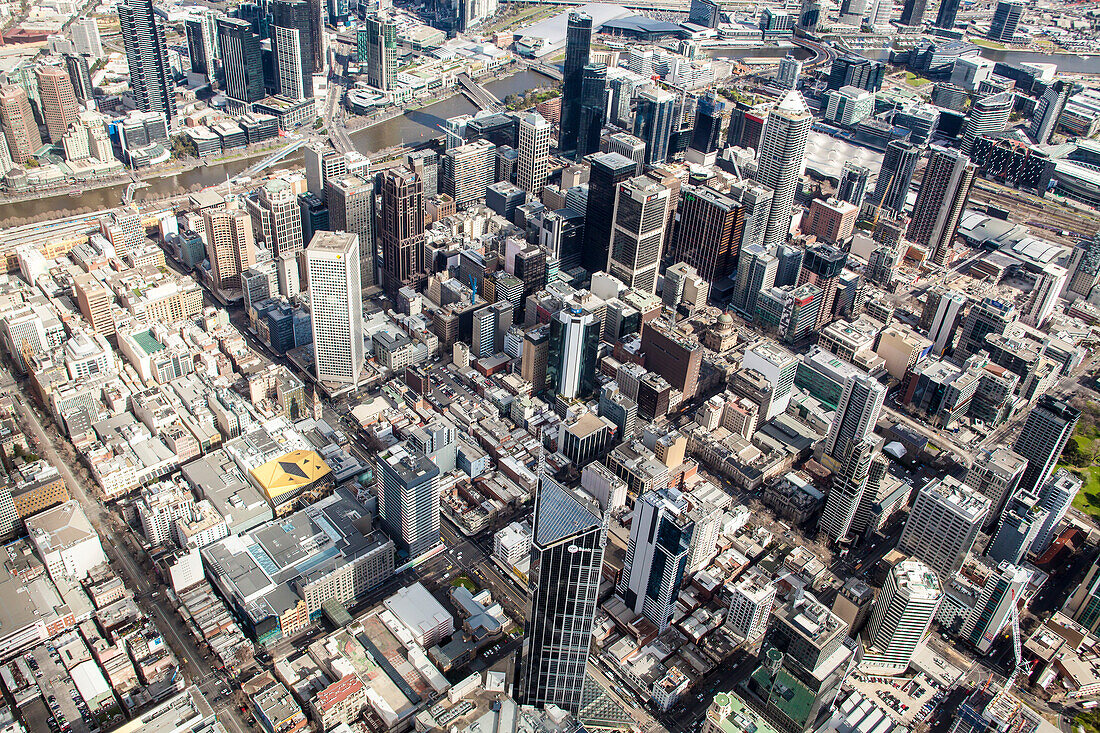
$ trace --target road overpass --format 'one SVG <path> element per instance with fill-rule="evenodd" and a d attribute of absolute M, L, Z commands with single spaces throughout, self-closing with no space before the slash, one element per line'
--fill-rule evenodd
<path fill-rule="evenodd" d="M 474 104 L 483 110 L 489 110 L 497 112 L 504 110 L 504 104 L 483 86 L 474 81 L 466 73 L 460 73 L 456 78 L 461 92 Z"/>

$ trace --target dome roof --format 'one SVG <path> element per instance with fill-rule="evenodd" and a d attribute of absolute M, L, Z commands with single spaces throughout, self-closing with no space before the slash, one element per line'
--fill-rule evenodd
<path fill-rule="evenodd" d="M 733 324 L 733 318 L 727 313 L 723 313 L 719 315 L 717 321 L 722 324 Z"/>

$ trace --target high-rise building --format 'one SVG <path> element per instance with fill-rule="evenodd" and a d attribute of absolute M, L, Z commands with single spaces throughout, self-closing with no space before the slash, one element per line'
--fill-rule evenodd
<path fill-rule="evenodd" d="M 442 192 L 452 197 L 457 210 L 462 210 L 484 201 L 486 189 L 495 182 L 495 164 L 496 146 L 487 140 L 481 139 L 447 150 L 442 160 L 443 166 L 443 177 Z"/>
<path fill-rule="evenodd" d="M 523 380 L 531 384 L 534 394 L 538 395 L 542 394 L 546 387 L 548 362 L 549 328 L 544 325 L 530 330 L 525 333 L 521 356 L 521 368 L 520 373 Z"/>
<path fill-rule="evenodd" d="M 754 370 L 764 377 L 770 387 L 770 400 L 766 409 L 761 411 L 760 420 L 764 422 L 786 411 L 793 392 L 793 387 L 799 360 L 789 351 L 770 339 L 762 339 L 746 350 L 742 360 L 741 370 Z"/>
<path fill-rule="evenodd" d="M 307 247 L 316 231 L 331 230 L 329 212 L 328 208 L 321 196 L 307 191 L 298 196 L 299 209 L 301 213 L 303 241 Z"/>
<path fill-rule="evenodd" d="M 616 192 L 620 184 L 636 175 L 636 164 L 631 160 L 617 153 L 599 153 L 588 157 L 590 168 L 582 261 L 582 266 L 590 273 L 604 270 L 607 266 L 612 234 Z"/>
<path fill-rule="evenodd" d="M 617 188 L 610 249 L 606 268 L 609 273 L 631 287 L 650 294 L 655 292 L 671 196 L 670 189 L 649 177 L 641 176 L 622 182 Z"/>
<path fill-rule="evenodd" d="M 582 71 L 581 104 L 579 112 L 578 139 L 576 149 L 576 158 L 580 159 L 590 154 L 600 152 L 601 136 L 607 112 L 607 65 L 600 63 L 593 63 L 585 66 Z"/>
<path fill-rule="evenodd" d="M 378 454 L 375 464 L 379 520 L 398 548 L 406 553 L 409 559 L 414 559 L 436 547 L 440 542 L 440 468 L 410 442 L 398 444 Z"/>
<path fill-rule="evenodd" d="M 213 9 L 203 9 L 198 12 L 194 12 L 184 20 L 184 25 L 190 63 L 192 73 L 204 75 L 208 81 L 214 80 L 217 62 L 220 58 L 216 20 L 218 14 Z"/>
<path fill-rule="evenodd" d="M 25 164 L 43 146 L 38 126 L 35 122 L 30 102 L 22 87 L 14 85 L 0 86 L 0 126 L 3 130 L 12 161 L 18 164 Z"/>
<path fill-rule="evenodd" d="M 253 31 L 250 23 L 239 18 L 217 18 L 218 40 L 221 51 L 222 66 L 225 71 L 225 93 L 237 108 L 243 108 L 266 97 L 260 39 Z"/>
<path fill-rule="evenodd" d="M 170 128 L 176 115 L 174 82 L 169 64 L 163 27 L 154 14 L 152 0 L 121 0 L 117 6 L 130 77 L 130 89 L 138 109 L 144 112 L 155 112 L 161 114 Z"/>
<path fill-rule="evenodd" d="M 606 528 L 598 507 L 586 501 L 540 471 L 540 484 L 536 498 L 529 575 L 530 608 L 520 666 L 519 697 L 522 703 L 539 707 L 552 704 L 574 714 L 580 711 L 606 539 Z"/>
<path fill-rule="evenodd" d="M 695 524 L 691 515 L 691 507 L 682 494 L 674 489 L 662 489 L 648 492 L 639 497 L 635 504 L 630 536 L 618 590 L 631 610 L 644 616 L 662 632 L 666 629 L 671 620 L 687 564 L 689 548 Z"/>
<path fill-rule="evenodd" d="M 1024 567 L 1004 562 L 995 564 L 985 558 L 978 558 L 977 569 L 981 574 L 983 581 L 977 601 L 967 615 L 958 634 L 958 638 L 974 647 L 982 654 L 988 653 L 994 642 L 1009 621 L 1010 607 L 1024 602 L 1024 592 L 1033 580 L 1033 571 Z M 966 730 L 976 733 L 977 729 L 968 727 L 956 729 L 956 733 Z"/>
<path fill-rule="evenodd" d="M 703 348 L 695 337 L 687 338 L 664 320 L 655 319 L 645 322 L 642 327 L 641 342 L 642 351 L 645 355 L 645 364 L 648 369 L 664 378 L 676 389 L 680 391 L 685 401 L 692 399 L 697 393 Z"/>
<path fill-rule="evenodd" d="M 590 54 L 593 26 L 592 17 L 583 11 L 571 11 L 568 17 L 566 37 L 566 54 L 564 64 L 559 149 L 566 151 L 576 150 L 578 139 L 581 113 L 583 76 L 584 67 L 590 63 Z"/>
<path fill-rule="evenodd" d="M 805 252 L 802 247 L 792 243 L 781 245 L 776 249 L 775 254 L 778 264 L 775 277 L 774 285 L 779 287 L 786 286 L 796 286 L 800 275 Z"/>
<path fill-rule="evenodd" d="M 1024 9 L 1024 3 L 1013 0 L 999 0 L 996 6 L 987 37 L 991 40 L 998 41 L 1012 41 L 1016 33 L 1017 28 Z"/>
<path fill-rule="evenodd" d="M 960 149 L 965 156 L 970 154 L 977 139 L 984 136 L 995 136 L 1004 131 L 1007 122 L 1012 111 L 1013 101 L 1013 94 L 1007 91 L 986 96 L 975 101 L 967 112 L 966 121 L 963 127 L 960 138 Z"/>
<path fill-rule="evenodd" d="M 751 244 L 740 247 L 734 294 L 731 302 L 733 307 L 752 318 L 755 314 L 758 297 L 761 292 L 769 289 L 775 284 L 778 268 L 778 259 L 760 244 Z"/>
<path fill-rule="evenodd" d="M 717 28 L 721 20 L 721 15 L 719 3 L 715 0 L 692 0 L 690 4 L 688 22 L 707 28 Z"/>
<path fill-rule="evenodd" d="M 943 591 L 940 580 L 928 566 L 918 560 L 909 559 L 899 562 L 890 570 L 885 583 L 878 595 L 864 641 L 864 654 L 860 666 L 861 671 L 872 674 L 898 674 L 906 671 L 922 639 L 929 629 L 943 595 Z"/>
<path fill-rule="evenodd" d="M 712 89 L 697 100 L 695 114 L 694 126 L 685 157 L 688 162 L 703 165 L 714 165 L 717 151 L 725 144 L 729 119 L 726 105 Z"/>
<path fill-rule="evenodd" d="M 813 284 L 823 292 L 815 326 L 819 329 L 832 320 L 840 276 L 847 261 L 847 253 L 829 244 L 822 243 L 810 246 L 805 251 L 799 276 L 798 285 Z"/>
<path fill-rule="evenodd" d="M 763 245 L 774 192 L 769 188 L 749 179 L 745 179 L 731 184 L 726 195 L 738 202 L 742 206 L 744 222 L 743 232 L 739 250 L 749 245 Z"/>
<path fill-rule="evenodd" d="M 397 291 L 406 286 L 420 288 L 427 276 L 427 268 L 424 259 L 424 218 L 422 181 L 405 166 L 386 170 L 382 177 L 380 224 L 380 240 L 382 259 L 382 274 L 381 283 L 388 297 L 396 301 Z"/>
<path fill-rule="evenodd" d="M 868 182 L 870 172 L 868 168 L 849 162 L 844 163 L 836 194 L 837 199 L 848 202 L 858 207 L 862 205 Z"/>
<path fill-rule="evenodd" d="M 836 467 L 819 524 L 819 529 L 836 543 L 847 542 L 851 533 L 853 521 L 867 488 L 873 459 L 877 442 L 873 436 L 868 435 L 852 441 L 847 444 L 846 452 L 836 459 Z M 834 431 L 838 421 L 834 419 Z"/>
<path fill-rule="evenodd" d="M 305 100 L 313 97 L 314 54 L 312 48 L 311 8 L 308 0 L 273 0 L 270 4 L 272 50 L 280 95 L 292 100 Z"/>
<path fill-rule="evenodd" d="M 905 0 L 900 18 L 900 24 L 904 26 L 916 27 L 922 25 L 927 4 L 927 0 Z"/>
<path fill-rule="evenodd" d="M 1006 303 L 989 298 L 984 298 L 979 302 L 972 304 L 968 313 L 964 320 L 958 343 L 954 351 L 954 359 L 961 364 L 975 354 L 987 349 L 985 338 L 991 334 L 1003 335 L 1010 325 L 1017 320 L 1017 311 L 1012 303 Z"/>
<path fill-rule="evenodd" d="M 328 209 L 328 229 L 353 233 L 359 236 L 360 254 L 361 283 L 364 288 L 377 284 L 374 270 L 375 266 L 375 241 L 373 229 L 374 215 L 374 182 L 355 175 L 348 175 L 329 179 L 326 184 L 326 198 Z"/>
<path fill-rule="evenodd" d="M 560 395 L 567 399 L 583 398 L 596 393 L 596 364 L 600 335 L 601 324 L 594 315 L 577 306 L 570 306 L 556 313 L 551 319 L 546 371 L 548 386 L 552 395 Z"/>
<path fill-rule="evenodd" d="M 938 10 L 936 20 L 934 25 L 939 28 L 949 30 L 954 28 L 960 3 L 960 0 L 941 0 L 941 4 Z"/>
<path fill-rule="evenodd" d="M 105 56 L 101 42 L 98 24 L 95 18 L 85 16 L 81 16 L 71 21 L 70 30 L 73 43 L 73 50 L 76 55 L 90 57 L 94 60 L 99 60 Z"/>
<path fill-rule="evenodd" d="M 652 165 L 665 162 L 669 155 L 671 135 L 678 127 L 676 116 L 676 95 L 652 85 L 647 85 L 637 94 L 633 134 L 646 143 L 645 162 Z"/>
<path fill-rule="evenodd" d="M 1092 633 L 1096 633 L 1100 627 L 1100 561 L 1094 563 L 1083 580 L 1074 591 L 1062 609 L 1063 613 L 1070 615 L 1073 620 L 1082 625 Z"/>
<path fill-rule="evenodd" d="M 243 209 L 235 208 L 208 208 L 203 214 L 206 232 L 207 256 L 211 265 L 212 286 L 217 291 L 224 292 L 241 290 L 241 273 L 256 263 L 255 243 L 251 217 Z"/>
<path fill-rule="evenodd" d="M 858 211 L 858 207 L 846 201 L 835 198 L 824 199 L 816 198 L 811 201 L 810 209 L 800 228 L 804 234 L 812 235 L 823 241 L 833 244 L 844 242 L 850 238 L 854 230 Z"/>
<path fill-rule="evenodd" d="M 1068 279 L 1068 273 L 1066 269 L 1053 263 L 1049 263 L 1044 265 L 1036 276 L 1034 287 L 1028 297 L 1021 318 L 1022 323 L 1041 329 L 1054 312 L 1065 284 Z"/>
<path fill-rule="evenodd" d="M 42 113 L 51 143 L 58 143 L 73 123 L 77 121 L 78 109 L 77 100 L 71 80 L 67 72 L 57 66 L 40 66 L 36 71 Z"/>
<path fill-rule="evenodd" d="M 381 90 L 393 90 L 396 84 L 397 64 L 397 33 L 396 22 L 391 18 L 373 14 L 366 18 L 360 26 L 357 33 L 357 46 L 359 63 L 366 66 L 368 85 Z"/>
<path fill-rule="evenodd" d="M 771 248 L 785 242 L 790 229 L 794 197 L 803 173 L 805 164 L 804 154 L 813 117 L 800 93 L 791 89 L 769 114 L 765 124 L 760 145 L 759 161 L 756 177 L 757 181 L 773 190 L 773 197 L 764 238 L 764 246 Z"/>
<path fill-rule="evenodd" d="M 824 443 L 823 455 L 829 456 L 839 462 L 843 461 L 851 445 L 871 436 L 877 423 L 885 397 L 886 389 L 881 383 L 868 375 L 861 373 L 848 376 L 831 425 Z"/>
<path fill-rule="evenodd" d="M 617 153 L 635 162 L 636 166 L 636 175 L 640 175 L 644 166 L 645 152 L 645 142 L 627 132 L 618 132 L 601 138 L 601 152 L 610 153 Z"/>
<path fill-rule="evenodd" d="M 1081 240 L 1075 247 L 1072 253 L 1069 268 L 1069 276 L 1063 296 L 1070 300 L 1087 298 L 1100 277 L 1100 233 L 1089 239 Z"/>
<path fill-rule="evenodd" d="M 998 520 L 993 537 L 985 551 L 985 555 L 995 562 L 1006 562 L 1017 565 L 1022 563 L 1035 542 L 1049 514 L 1047 510 L 1040 505 L 1038 497 L 1034 494 L 1020 493 L 1013 497 Z"/>
<path fill-rule="evenodd" d="M 888 143 L 878 175 L 872 199 L 876 205 L 894 212 L 902 212 L 905 208 L 906 201 L 913 175 L 921 157 L 921 148 L 906 141 L 895 140 Z"/>
<path fill-rule="evenodd" d="M 305 253 L 310 297 L 311 319 L 316 376 L 318 381 L 357 385 L 360 380 L 365 358 L 362 297 L 361 291 L 358 236 L 351 233 L 325 231 L 316 233 Z"/>
<path fill-rule="evenodd" d="M 1072 92 L 1073 85 L 1061 80 L 1057 80 L 1048 86 L 1036 105 L 1028 133 L 1032 140 L 1041 145 L 1049 143 L 1058 121 Z"/>
<path fill-rule="evenodd" d="M 780 60 L 775 80 L 776 85 L 782 89 L 796 89 L 798 84 L 798 79 L 802 72 L 803 62 L 788 54 L 786 57 Z"/>
<path fill-rule="evenodd" d="M 107 337 L 113 336 L 115 332 L 114 318 L 111 307 L 113 300 L 113 293 L 90 273 L 80 273 L 73 278 L 73 287 L 81 313 L 91 327 L 93 331 Z"/>
<path fill-rule="evenodd" d="M 878 92 L 881 88 L 885 72 L 885 63 L 853 55 L 845 55 L 833 60 L 827 85 L 828 90 L 839 90 L 845 87 L 850 86 L 873 93 Z"/>
<path fill-rule="evenodd" d="M 976 167 L 967 157 L 956 150 L 934 147 L 925 170 L 906 236 L 912 242 L 926 246 L 934 263 L 941 266 L 945 265 L 963 212 L 968 202 Z"/>
<path fill-rule="evenodd" d="M 71 54 L 66 54 L 64 58 L 65 68 L 73 88 L 76 99 L 80 102 L 88 102 L 94 98 L 94 89 L 90 75 L 90 68 L 88 64 L 88 57 Z"/>
<path fill-rule="evenodd" d="M 927 292 L 918 326 L 925 331 L 928 337 L 933 343 L 933 353 L 938 356 L 943 355 L 952 345 L 956 331 L 961 322 L 967 299 L 965 295 L 948 289 L 943 286 L 936 286 Z"/>
<path fill-rule="evenodd" d="M 674 238 L 672 259 L 684 262 L 695 268 L 699 275 L 709 283 L 715 283 L 733 274 L 736 269 L 744 225 L 742 206 L 733 199 L 707 186 L 695 187 L 686 185 L 681 191 L 677 214 L 679 221 Z"/>
<path fill-rule="evenodd" d="M 287 253 L 296 253 L 302 251 L 304 245 L 297 197 L 291 184 L 281 179 L 275 179 L 260 187 L 253 211 L 258 214 L 259 226 L 254 223 L 254 234 L 258 228 L 265 242 L 275 258 Z"/>
<path fill-rule="evenodd" d="M 1012 449 L 1028 463 L 1019 484 L 1019 490 L 1037 494 L 1042 504 L 1047 481 L 1080 417 L 1080 411 L 1063 401 L 1048 395 L 1043 395 L 1029 412 L 1023 428 Z"/>
<path fill-rule="evenodd" d="M 549 159 L 550 141 L 552 125 L 536 112 L 521 114 L 518 120 L 518 149 L 519 157 L 517 171 L 517 186 L 537 196 L 546 184 L 549 173 Z"/>
<path fill-rule="evenodd" d="M 918 493 L 903 529 L 897 549 L 923 561 L 935 571 L 940 578 L 953 578 L 963 564 L 990 509 L 990 500 L 951 476 L 930 480 Z"/>
<path fill-rule="evenodd" d="M 1018 488 L 1027 465 L 1027 460 L 1004 446 L 980 450 L 975 457 L 974 462 L 965 475 L 963 483 L 990 499 L 991 507 L 983 532 L 995 527 L 1006 506 L 1018 492 Z"/>
<path fill-rule="evenodd" d="M 731 599 L 725 622 L 726 628 L 749 643 L 753 643 L 763 635 L 767 628 L 776 594 L 776 585 L 759 571 L 752 569 L 746 571 L 730 589 Z"/>

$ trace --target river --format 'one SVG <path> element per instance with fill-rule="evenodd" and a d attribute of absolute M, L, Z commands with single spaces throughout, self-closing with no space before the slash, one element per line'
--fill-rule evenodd
<path fill-rule="evenodd" d="M 409 110 L 402 115 L 352 133 L 352 141 L 359 152 L 368 153 L 403 143 L 419 142 L 442 135 L 437 126 L 450 117 L 475 112 L 475 106 L 459 93 L 420 109 Z M 122 183 L 105 187 L 91 189 L 78 196 L 62 194 L 16 202 L 0 204 L 0 221 L 15 217 L 34 217 L 51 211 L 59 216 L 88 207 L 95 210 L 118 206 L 128 184 Z M 149 179 L 149 186 L 138 190 L 134 196 L 138 200 L 161 197 L 184 191 L 198 184 L 204 187 L 224 182 L 250 166 L 256 159 L 250 158 L 201 166 L 179 174 Z M 526 70 L 485 84 L 487 89 L 501 99 L 511 94 L 554 85 L 551 78 L 537 72 Z M 279 162 L 274 168 L 285 168 L 303 165 L 303 155 L 300 151 Z"/>

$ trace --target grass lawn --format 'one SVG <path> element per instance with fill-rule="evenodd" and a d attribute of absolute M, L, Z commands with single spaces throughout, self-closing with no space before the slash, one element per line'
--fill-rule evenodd
<path fill-rule="evenodd" d="M 452 582 L 452 586 L 457 587 L 464 587 L 472 593 L 476 593 L 478 589 L 474 583 L 466 576 L 457 576 Z"/>
<path fill-rule="evenodd" d="M 1100 466 L 1091 466 L 1083 469 L 1067 466 L 1060 466 L 1068 469 L 1082 479 L 1084 483 L 1073 500 L 1073 507 L 1085 514 L 1100 520 Z"/>
<path fill-rule="evenodd" d="M 911 72 L 906 72 L 905 77 L 906 83 L 912 86 L 919 87 L 931 82 L 927 79 L 923 78 Z"/>
<path fill-rule="evenodd" d="M 967 40 L 976 45 L 994 49 L 1002 49 L 1006 48 L 1004 45 L 987 39 L 979 38 L 970 38 Z"/>

